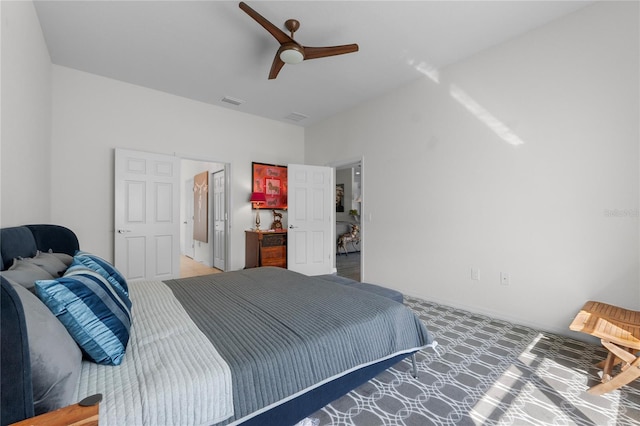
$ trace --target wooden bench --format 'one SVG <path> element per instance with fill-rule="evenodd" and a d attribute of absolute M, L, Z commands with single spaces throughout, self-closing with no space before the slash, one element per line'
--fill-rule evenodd
<path fill-rule="evenodd" d="M 82 406 L 75 404 L 15 423 L 9 426 L 98 426 L 99 422 L 99 407 L 97 404 L 92 406 Z"/>
<path fill-rule="evenodd" d="M 592 335 L 601 339 L 601 343 L 609 352 L 607 358 L 597 365 L 603 370 L 602 383 L 589 388 L 588 394 L 601 395 L 623 386 L 640 377 L 640 358 L 637 353 L 640 349 L 640 311 L 634 311 L 595 301 L 589 301 L 584 305 L 571 324 L 569 329 Z M 619 372 L 613 376 L 613 368 L 621 363 Z"/>

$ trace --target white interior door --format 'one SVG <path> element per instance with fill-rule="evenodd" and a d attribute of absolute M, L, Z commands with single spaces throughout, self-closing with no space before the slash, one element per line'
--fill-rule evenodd
<path fill-rule="evenodd" d="M 185 224 L 183 236 L 184 246 L 184 254 L 192 259 L 195 257 L 194 247 L 193 233 L 194 221 L 193 211 L 194 205 L 194 193 L 193 189 L 194 183 L 193 178 L 186 181 L 184 190 L 185 206 Z"/>
<path fill-rule="evenodd" d="M 226 218 L 225 193 L 225 172 L 224 170 L 213 173 L 213 210 L 214 234 L 213 238 L 214 246 L 213 255 L 214 259 L 213 263 L 214 267 L 224 271 L 225 267 L 226 228 L 225 224 Z"/>
<path fill-rule="evenodd" d="M 308 275 L 316 275 L 332 273 L 333 269 L 334 224 L 335 210 L 333 169 L 328 167 L 288 164 L 288 246 L 287 255 L 288 269 Z"/>
<path fill-rule="evenodd" d="M 176 157 L 159 154 L 120 149 L 115 151 L 115 265 L 125 276 L 126 280 L 145 279 L 167 279 L 179 277 L 179 238 L 180 224 L 179 209 L 180 161 Z"/>

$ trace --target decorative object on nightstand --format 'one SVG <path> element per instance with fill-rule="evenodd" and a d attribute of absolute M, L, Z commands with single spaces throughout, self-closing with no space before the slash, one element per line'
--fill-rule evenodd
<path fill-rule="evenodd" d="M 260 230 L 260 215 L 259 217 L 260 203 L 266 202 L 266 197 L 264 192 L 252 192 L 250 199 L 250 202 L 254 203 L 254 207 L 255 206 L 257 210 L 256 217 L 255 230 L 258 231 Z"/>
<path fill-rule="evenodd" d="M 270 229 L 275 230 L 281 230 L 283 229 L 282 222 L 282 217 L 283 217 L 282 213 L 275 211 L 277 210 L 272 210 L 274 217 L 273 222 Z"/>

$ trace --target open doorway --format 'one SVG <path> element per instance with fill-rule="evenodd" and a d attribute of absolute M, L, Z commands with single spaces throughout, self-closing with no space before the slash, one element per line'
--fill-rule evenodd
<path fill-rule="evenodd" d="M 180 231 L 181 277 L 200 275 L 225 271 L 228 267 L 228 214 L 227 210 L 228 202 L 228 164 L 209 161 L 195 160 L 183 158 L 181 162 L 181 175 L 180 220 L 181 226 Z"/>
<path fill-rule="evenodd" d="M 336 266 L 337 275 L 358 281 L 362 280 L 362 223 L 361 219 L 362 205 L 362 160 L 335 165 L 336 181 Z"/>

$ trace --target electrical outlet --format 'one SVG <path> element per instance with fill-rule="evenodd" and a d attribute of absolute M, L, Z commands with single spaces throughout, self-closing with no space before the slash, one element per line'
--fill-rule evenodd
<path fill-rule="evenodd" d="M 506 286 L 510 285 L 510 274 L 505 272 L 501 272 L 500 276 L 501 284 L 502 285 Z"/>
<path fill-rule="evenodd" d="M 471 279 L 476 281 L 480 281 L 480 270 L 477 268 L 471 268 Z"/>

